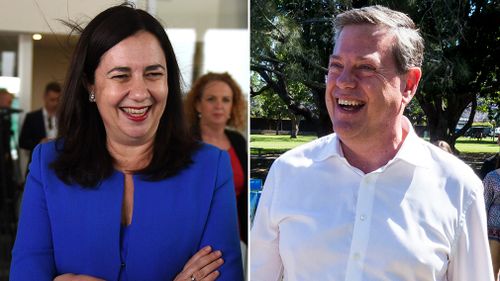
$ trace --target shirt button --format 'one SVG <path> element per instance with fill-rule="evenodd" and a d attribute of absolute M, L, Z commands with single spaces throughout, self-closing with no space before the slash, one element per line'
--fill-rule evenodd
<path fill-rule="evenodd" d="M 354 253 L 353 256 L 354 261 L 355 260 L 359 260 L 360 258 L 360 254 L 358 253 Z"/>
<path fill-rule="evenodd" d="M 361 215 L 360 218 L 361 221 L 363 221 L 367 218 L 366 217 L 365 215 Z"/>
<path fill-rule="evenodd" d="M 121 263 L 121 267 L 123 268 L 127 266 L 126 265 L 125 263 Z"/>

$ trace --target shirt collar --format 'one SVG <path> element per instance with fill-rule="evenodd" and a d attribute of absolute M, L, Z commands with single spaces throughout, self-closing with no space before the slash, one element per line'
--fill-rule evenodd
<path fill-rule="evenodd" d="M 337 157 L 344 158 L 344 156 L 338 136 L 334 133 L 326 136 L 318 139 L 319 144 L 317 147 L 317 153 L 313 154 L 313 160 L 318 161 L 322 161 L 328 158 L 333 157 Z"/>
<path fill-rule="evenodd" d="M 414 129 L 407 117 L 403 116 L 402 119 L 403 129 L 409 131 L 402 145 L 393 160 L 399 159 L 415 166 L 426 167 L 430 167 L 431 162 L 429 158 L 430 156 L 429 151 L 425 144 L 425 141 L 418 136 L 414 130 Z"/>
<path fill-rule="evenodd" d="M 394 158 L 388 162 L 388 164 L 399 159 L 415 166 L 429 167 L 429 153 L 424 144 L 424 140 L 419 138 L 407 117 L 403 116 L 402 117 L 403 130 L 407 131 L 408 133 L 402 145 Z M 341 147 L 340 140 L 337 135 L 334 133 L 318 139 L 317 152 L 313 154 L 313 160 L 318 161 L 322 161 L 328 158 L 333 157 L 345 158 Z"/>

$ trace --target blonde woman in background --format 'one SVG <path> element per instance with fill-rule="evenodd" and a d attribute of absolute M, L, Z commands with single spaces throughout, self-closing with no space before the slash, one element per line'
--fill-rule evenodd
<path fill-rule="evenodd" d="M 234 185 L 237 198 L 237 205 L 241 239 L 246 245 L 247 241 L 247 223 L 248 219 L 247 210 L 247 161 L 248 157 L 246 140 L 238 131 L 244 130 L 246 123 L 246 103 L 240 88 L 231 76 L 227 73 L 208 73 L 197 79 L 187 97 L 185 101 L 185 108 L 187 116 L 192 132 L 201 140 L 207 143 L 229 152 L 233 174 Z M 227 129 L 230 127 L 235 130 Z"/>

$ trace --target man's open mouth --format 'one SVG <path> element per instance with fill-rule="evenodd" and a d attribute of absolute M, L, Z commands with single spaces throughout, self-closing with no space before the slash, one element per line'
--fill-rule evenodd
<path fill-rule="evenodd" d="M 360 109 L 366 104 L 360 101 L 353 100 L 339 99 L 341 98 L 337 99 L 337 103 L 343 110 L 350 111 L 355 111 Z"/>

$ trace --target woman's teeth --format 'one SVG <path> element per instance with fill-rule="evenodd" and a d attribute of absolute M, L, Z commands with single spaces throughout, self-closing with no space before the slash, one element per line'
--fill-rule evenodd
<path fill-rule="evenodd" d="M 139 108 L 133 108 L 125 107 L 120 109 L 124 110 L 123 111 L 131 115 L 142 115 L 146 113 L 148 111 L 149 107 Z"/>

